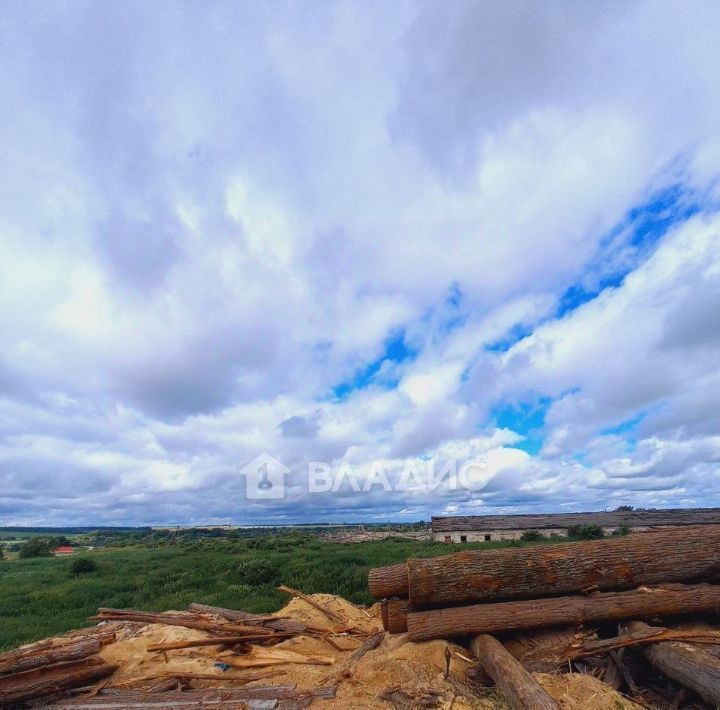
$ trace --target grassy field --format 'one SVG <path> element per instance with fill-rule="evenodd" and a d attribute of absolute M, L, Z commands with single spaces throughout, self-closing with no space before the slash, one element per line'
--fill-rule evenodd
<path fill-rule="evenodd" d="M 411 556 L 419 557 L 446 554 L 452 550 L 446 544 L 395 539 L 344 545 L 323 543 L 313 537 L 288 535 L 250 540 L 205 540 L 196 542 L 102 550 L 74 555 L 93 559 L 98 565 L 97 572 L 73 577 L 70 570 L 72 558 L 17 559 L 0 561 L 0 650 L 88 624 L 87 618 L 101 606 L 153 610 L 183 609 L 192 601 L 256 612 L 276 611 L 288 598 L 274 589 L 281 582 L 310 593 L 321 592 L 337 594 L 357 603 L 371 603 L 367 590 L 367 572 L 370 567 L 399 562 Z M 464 544 L 463 549 L 495 547 L 504 543 Z"/>

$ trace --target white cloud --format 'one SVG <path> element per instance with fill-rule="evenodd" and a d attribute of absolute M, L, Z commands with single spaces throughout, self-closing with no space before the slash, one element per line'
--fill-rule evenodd
<path fill-rule="evenodd" d="M 0 430 L 0 522 L 66 522 L 87 514 L 95 522 L 241 520 L 268 516 L 382 519 L 447 511 L 607 507 L 627 500 L 650 505 L 719 501 L 717 443 L 720 384 L 720 225 L 715 217 L 696 216 L 653 244 L 635 244 L 628 212 L 674 184 L 711 214 L 720 196 L 718 6 L 701 3 L 642 2 L 599 9 L 565 3 L 431 4 L 346 3 L 258 8 L 253 5 L 15 5 L 4 14 L 0 35 L 2 130 L 0 149 Z M 374 493 L 319 502 L 303 495 L 299 472 L 307 460 L 350 461 L 354 464 L 485 455 L 490 473 L 481 492 L 392 498 Z M 291 465 L 291 500 L 270 510 L 245 503 L 235 471 L 261 451 L 272 452 Z M 492 415 L 497 405 L 549 398 L 541 453 L 528 455 L 527 426 L 498 429 Z M 574 283 L 592 289 L 619 269 L 631 271 L 622 284 L 562 317 L 555 316 L 561 295 Z M 382 361 L 389 341 L 404 337 L 410 358 Z M 528 334 L 505 352 L 488 346 Z"/>

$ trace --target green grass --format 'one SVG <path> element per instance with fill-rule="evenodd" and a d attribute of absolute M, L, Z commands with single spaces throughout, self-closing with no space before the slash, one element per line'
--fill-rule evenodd
<path fill-rule="evenodd" d="M 213 540 L 150 547 L 138 546 L 76 554 L 91 557 L 98 565 L 98 572 L 73 577 L 70 572 L 71 558 L 43 558 L 0 561 L 0 651 L 91 623 L 86 620 L 101 606 L 159 611 L 185 608 L 191 601 L 256 612 L 270 612 L 279 609 L 288 599 L 274 588 L 280 582 L 309 593 L 323 592 L 340 595 L 356 603 L 371 603 L 367 588 L 367 571 L 371 567 L 395 563 L 411 557 L 435 556 L 459 550 L 442 543 L 393 539 L 344 545 L 323 543 L 312 537 L 288 535 L 249 541 Z M 464 544 L 462 549 L 501 547 L 508 543 Z"/>

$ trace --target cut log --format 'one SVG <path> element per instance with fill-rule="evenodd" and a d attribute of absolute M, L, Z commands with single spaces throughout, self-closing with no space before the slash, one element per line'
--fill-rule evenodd
<path fill-rule="evenodd" d="M 102 644 L 100 639 L 87 638 L 74 642 L 52 646 L 46 646 L 34 649 L 21 650 L 0 656 L 0 676 L 10 673 L 17 673 L 57 663 L 79 660 L 95 654 L 100 650 Z"/>
<path fill-rule="evenodd" d="M 407 616 L 410 607 L 408 601 L 403 599 L 390 599 L 382 602 L 381 609 L 381 613 L 384 629 L 391 633 L 403 633 L 407 631 Z"/>
<path fill-rule="evenodd" d="M 408 592 L 408 577 L 406 563 L 371 569 L 368 575 L 368 582 L 370 594 L 374 597 L 378 599 L 395 596 L 407 596 Z"/>
<path fill-rule="evenodd" d="M 482 604 L 408 613 L 408 636 L 413 641 L 516 630 L 606 620 L 623 620 L 720 610 L 720 585 L 698 585 L 676 585 L 672 588 L 646 588 L 625 592 L 600 593 L 589 596 L 574 596 L 533 600 Z"/>
<path fill-rule="evenodd" d="M 559 706 L 534 678 L 494 637 L 485 634 L 476 636 L 470 643 L 470 648 L 480 662 L 484 670 L 494 681 L 496 685 L 503 693 L 515 710 L 559 710 Z"/>
<path fill-rule="evenodd" d="M 117 666 L 107 664 L 95 657 L 78 661 L 57 664 L 10 675 L 0 677 L 0 706 L 11 705 L 54 694 L 61 691 L 86 685 L 97 681 L 110 675 L 116 670 Z"/>
<path fill-rule="evenodd" d="M 677 529 L 637 534 L 605 540 L 489 550 L 467 551 L 438 558 L 410 559 L 407 563 L 408 588 L 405 592 L 393 591 L 398 597 L 408 593 L 411 607 L 472 601 L 529 598 L 577 593 L 593 587 L 600 591 L 629 589 L 643 585 L 711 579 L 720 569 L 720 525 L 694 527 L 693 534 Z"/>
<path fill-rule="evenodd" d="M 720 706 L 720 660 L 699 648 L 693 646 L 689 644 L 676 641 L 663 641 L 649 646 L 644 650 L 644 654 L 648 661 L 668 676 L 699 695 L 708 702 L 714 705 Z M 631 633 L 638 633 L 652 631 L 652 627 L 640 622 L 632 622 L 628 627 Z"/>

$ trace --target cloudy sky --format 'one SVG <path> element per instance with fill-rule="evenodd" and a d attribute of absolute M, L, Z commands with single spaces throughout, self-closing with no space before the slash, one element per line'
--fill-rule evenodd
<path fill-rule="evenodd" d="M 716 2 L 303 2 L 61 2 L 3 3 L 0 28 L 0 524 L 110 524 L 417 520 L 452 512 L 600 510 L 623 504 L 662 507 L 720 504 L 720 5 Z M 379 459 L 392 483 L 406 465 L 479 460 L 483 479 L 472 490 L 366 491 L 307 492 L 307 462 L 322 461 L 362 472 Z M 247 500 L 242 467 L 265 451 L 289 467 L 284 500 Z"/>

